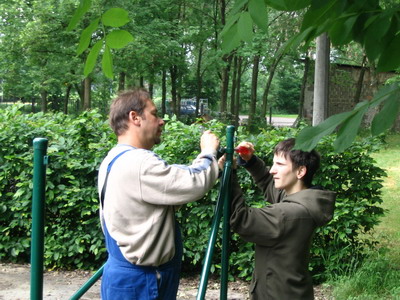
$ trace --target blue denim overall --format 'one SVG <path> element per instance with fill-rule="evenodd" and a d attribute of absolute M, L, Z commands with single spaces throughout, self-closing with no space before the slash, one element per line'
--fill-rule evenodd
<path fill-rule="evenodd" d="M 149 266 L 141 266 L 132 264 L 124 258 L 116 242 L 110 235 L 104 221 L 103 228 L 106 242 L 106 246 L 109 256 L 104 268 L 101 284 L 101 299 L 106 300 L 175 300 L 179 285 L 183 247 L 181 238 L 181 234 L 178 222 L 175 223 L 175 254 L 171 261 L 157 267 Z M 110 162 L 107 172 L 108 174 L 112 165 L 116 159 L 127 151 L 123 151 Z M 101 197 L 103 203 L 105 192 L 105 188 L 104 186 Z M 107 177 L 105 183 L 107 185 Z"/>

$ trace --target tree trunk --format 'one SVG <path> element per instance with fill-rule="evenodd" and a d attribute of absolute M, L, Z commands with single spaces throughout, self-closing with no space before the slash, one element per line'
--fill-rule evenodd
<path fill-rule="evenodd" d="M 223 60 L 225 62 L 225 66 L 222 71 L 221 76 L 221 95 L 220 112 L 223 113 L 227 111 L 227 99 L 229 83 L 229 78 L 230 64 L 232 57 L 232 55 L 226 56 L 228 55 L 224 55 Z"/>
<path fill-rule="evenodd" d="M 313 114 L 313 120 L 312 125 L 315 126 L 319 124 L 325 120 L 327 115 L 328 95 L 329 71 L 329 58 L 330 48 L 328 36 L 325 33 L 317 37 L 317 47 L 315 67 L 314 91 Z"/>
<path fill-rule="evenodd" d="M 241 85 L 242 67 L 243 59 L 240 55 L 238 58 L 237 67 L 237 74 L 236 89 L 235 98 L 236 96 L 235 103 L 235 109 L 234 113 L 236 117 L 235 122 L 235 126 L 237 127 L 239 126 L 239 122 L 240 116 L 239 118 L 240 110 L 240 91 Z"/>
<path fill-rule="evenodd" d="M 125 72 L 120 72 L 119 75 L 118 87 L 118 91 L 121 91 L 125 90 L 126 74 Z"/>
<path fill-rule="evenodd" d="M 236 119 L 235 110 L 235 102 L 236 96 L 235 98 L 236 93 L 236 89 L 237 73 L 238 62 L 238 58 L 235 54 L 233 65 L 232 85 L 231 88 L 231 96 L 230 111 L 232 115 L 232 116 L 234 123 Z"/>
<path fill-rule="evenodd" d="M 64 108 L 63 110 L 64 114 L 68 114 L 68 107 L 70 92 L 72 88 L 72 85 L 70 84 L 68 84 L 66 88 L 66 91 L 64 101 Z"/>
<path fill-rule="evenodd" d="M 272 81 L 274 77 L 276 70 L 277 67 L 279 63 L 283 56 L 282 54 L 274 59 L 271 66 L 269 70 L 269 74 L 264 90 L 262 98 L 262 104 L 261 115 L 264 117 L 266 117 L 267 113 L 268 101 L 269 92 L 271 87 Z"/>
<path fill-rule="evenodd" d="M 162 72 L 162 104 L 161 108 L 162 112 L 162 116 L 163 116 L 167 113 L 166 108 L 166 92 L 167 94 L 166 87 L 166 81 L 167 73 L 165 69 L 163 69 Z"/>
<path fill-rule="evenodd" d="M 153 82 L 149 82 L 149 85 L 148 90 L 151 98 L 153 98 L 154 87 L 154 83 Z"/>
<path fill-rule="evenodd" d="M 47 98 L 48 94 L 46 90 L 42 89 L 40 95 L 41 93 L 41 112 L 45 113 L 46 111 L 47 113 Z"/>
<path fill-rule="evenodd" d="M 353 102 L 356 104 L 360 102 L 360 100 L 363 84 L 366 67 L 365 65 L 366 65 L 367 56 L 365 54 L 363 57 L 362 65 L 361 63 L 361 68 L 359 76 L 356 87 L 356 91 Z"/>
<path fill-rule="evenodd" d="M 200 102 L 201 96 L 202 82 L 201 65 L 202 61 L 203 49 L 203 43 L 201 43 L 199 49 L 197 66 L 196 75 L 197 86 L 196 97 L 196 108 L 195 115 L 197 118 L 199 114 Z"/>
<path fill-rule="evenodd" d="M 253 126 L 256 111 L 257 99 L 257 90 L 258 80 L 259 66 L 260 54 L 259 56 L 258 54 L 254 56 L 253 61 L 252 77 L 251 94 L 250 108 L 249 113 L 248 120 L 248 124 L 250 128 Z"/>
<path fill-rule="evenodd" d="M 144 88 L 144 78 L 145 77 L 141 76 L 139 78 L 139 86 L 142 88 Z"/>
<path fill-rule="evenodd" d="M 297 119 L 301 119 L 305 117 L 304 112 L 304 108 L 305 92 L 307 84 L 308 74 L 309 73 L 310 59 L 308 55 L 305 57 L 304 64 L 304 69 L 301 88 L 300 94 L 298 118 Z M 297 123 L 297 120 L 296 121 L 295 123 Z"/>
<path fill-rule="evenodd" d="M 91 79 L 88 77 L 87 76 L 84 80 L 84 95 L 83 110 L 89 110 L 91 107 Z"/>
<path fill-rule="evenodd" d="M 78 111 L 80 106 L 79 105 L 80 104 L 82 104 L 84 101 L 83 84 L 83 82 L 81 82 L 81 85 L 75 84 L 74 85 L 76 91 L 79 96 L 80 101 L 78 101 L 78 105 L 79 106 L 78 108 L 77 107 Z"/>
<path fill-rule="evenodd" d="M 180 109 L 178 109 L 177 104 L 177 67 L 178 66 L 174 65 L 170 67 L 171 85 L 171 109 L 173 114 L 179 115 L 178 110 L 180 113 Z"/>

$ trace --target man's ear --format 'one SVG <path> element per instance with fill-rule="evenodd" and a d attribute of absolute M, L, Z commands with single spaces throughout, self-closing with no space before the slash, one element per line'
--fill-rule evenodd
<path fill-rule="evenodd" d="M 300 166 L 297 170 L 297 177 L 298 179 L 302 179 L 306 174 L 307 170 L 306 166 Z"/>
<path fill-rule="evenodd" d="M 134 125 L 139 126 L 140 126 L 141 120 L 140 116 L 134 111 L 130 111 L 129 114 L 129 121 L 133 123 Z"/>

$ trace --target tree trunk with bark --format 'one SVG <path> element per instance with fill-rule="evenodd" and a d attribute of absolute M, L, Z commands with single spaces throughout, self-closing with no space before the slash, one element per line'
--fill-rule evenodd
<path fill-rule="evenodd" d="M 161 108 L 162 112 L 162 116 L 163 116 L 167 113 L 166 106 L 166 97 L 167 91 L 166 89 L 167 73 L 165 69 L 163 69 L 162 72 L 162 104 Z"/>
<path fill-rule="evenodd" d="M 235 98 L 236 92 L 237 71 L 238 63 L 238 57 L 235 55 L 233 62 L 233 72 L 232 77 L 231 96 L 230 110 L 234 123 L 236 118 L 235 111 L 235 102 L 236 96 Z"/>
<path fill-rule="evenodd" d="M 196 74 L 197 89 L 196 92 L 196 108 L 195 115 L 197 118 L 199 114 L 200 102 L 201 96 L 202 82 L 201 65 L 202 61 L 203 49 L 203 43 L 201 43 L 199 49 L 197 65 Z"/>
<path fill-rule="evenodd" d="M 47 100 L 48 92 L 44 89 L 42 89 L 40 93 L 41 95 L 41 112 L 46 113 L 47 111 Z"/>
<path fill-rule="evenodd" d="M 91 109 L 91 81 L 90 77 L 86 77 L 84 80 L 84 95 L 83 110 L 87 110 Z"/>
<path fill-rule="evenodd" d="M 248 124 L 250 128 L 253 126 L 254 121 L 256 112 L 257 98 L 258 75 L 259 71 L 259 67 L 260 55 L 256 54 L 253 58 L 253 62 L 252 77 L 250 107 L 248 119 Z"/>
<path fill-rule="evenodd" d="M 64 101 L 64 108 L 63 110 L 64 114 L 68 114 L 68 108 L 70 92 L 72 88 L 72 85 L 71 84 L 67 84 L 66 89 L 66 91 Z"/>
<path fill-rule="evenodd" d="M 356 91 L 353 102 L 356 104 L 360 102 L 360 99 L 362 91 L 364 78 L 365 74 L 367 57 L 365 54 L 363 57 L 362 65 L 361 63 L 361 68 L 359 76 L 356 87 Z"/>
<path fill-rule="evenodd" d="M 171 85 L 171 109 L 173 114 L 179 115 L 178 112 L 181 109 L 178 109 L 177 104 L 178 104 L 177 101 L 177 67 L 178 66 L 174 65 L 170 67 Z"/>
<path fill-rule="evenodd" d="M 235 103 L 235 108 L 234 113 L 236 117 L 235 122 L 235 126 L 238 127 L 240 118 L 239 116 L 240 112 L 240 95 L 241 83 L 242 69 L 243 59 L 240 55 L 238 58 L 237 67 L 237 77 L 236 84 Z"/>
<path fill-rule="evenodd" d="M 309 72 L 310 62 L 310 58 L 308 55 L 305 57 L 304 64 L 304 69 L 301 88 L 300 94 L 299 105 L 298 118 L 296 119 L 301 119 L 305 117 L 304 112 L 304 107 L 305 93 L 307 85 L 307 81 Z M 294 122 L 297 123 L 297 120 Z"/>
<path fill-rule="evenodd" d="M 119 74 L 118 87 L 118 91 L 121 91 L 125 90 L 126 77 L 126 73 L 124 72 L 120 72 Z"/>

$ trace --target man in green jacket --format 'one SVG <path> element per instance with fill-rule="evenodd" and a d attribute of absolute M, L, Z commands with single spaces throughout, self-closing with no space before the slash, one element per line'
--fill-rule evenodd
<path fill-rule="evenodd" d="M 231 207 L 231 217 L 230 222 L 232 230 L 237 233 L 246 241 L 255 243 L 255 268 L 250 288 L 250 299 L 298 300 L 314 299 L 312 281 L 308 269 L 310 249 L 313 235 L 317 227 L 325 225 L 332 219 L 335 201 L 335 193 L 311 187 L 312 178 L 319 167 L 320 159 L 319 155 L 316 151 L 306 152 L 292 149 L 295 143 L 295 139 L 289 139 L 279 143 L 274 150 L 273 167 L 267 168 L 262 160 L 254 155 L 254 146 L 248 142 L 242 142 L 239 146 L 246 147 L 247 151 L 239 153 L 238 164 L 243 165 L 252 176 L 255 182 L 262 191 L 266 200 L 271 204 L 261 208 L 254 208 L 246 206 L 242 191 L 233 173 L 233 197 Z"/>

